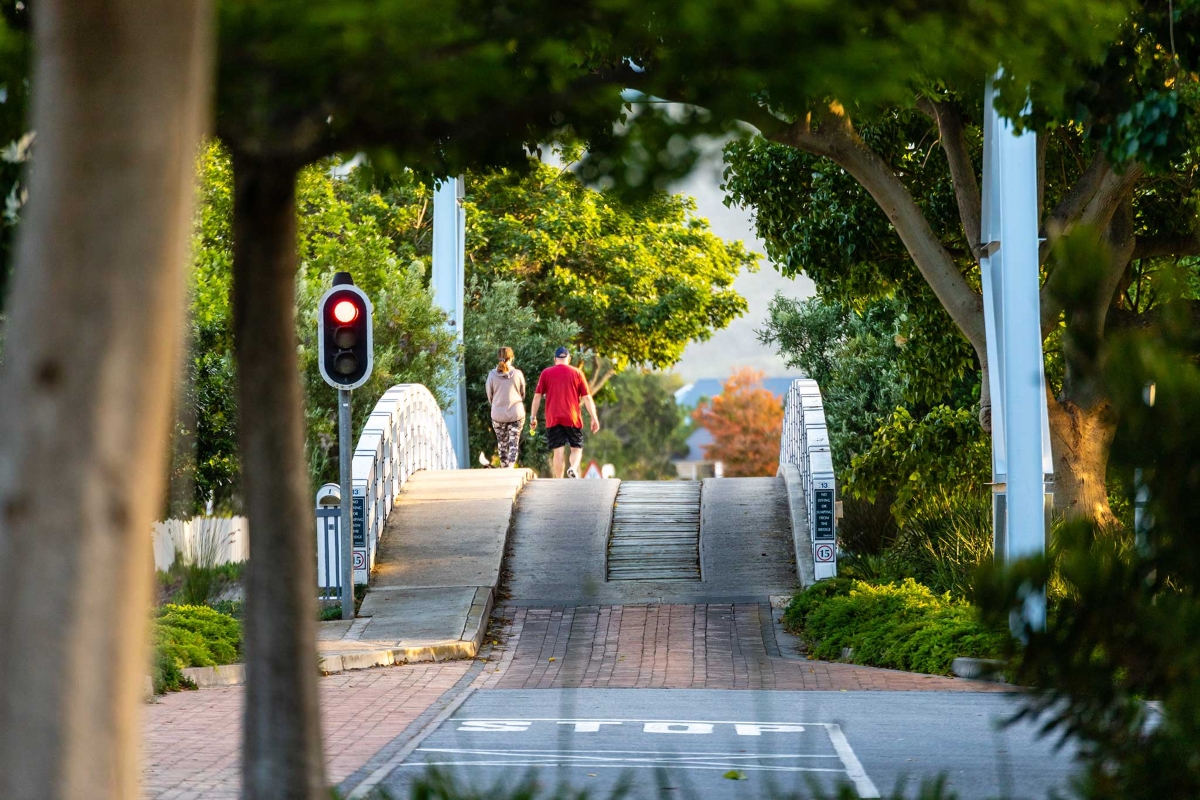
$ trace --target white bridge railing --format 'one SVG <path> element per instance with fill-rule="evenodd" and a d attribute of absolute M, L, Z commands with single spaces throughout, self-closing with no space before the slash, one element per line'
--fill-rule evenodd
<path fill-rule="evenodd" d="M 418 384 L 403 384 L 392 387 L 379 400 L 367 421 L 353 453 L 352 474 L 352 502 L 354 515 L 353 548 L 355 583 L 367 583 L 370 569 L 374 566 L 378 543 L 388 516 L 402 487 L 413 474 L 421 470 L 457 469 L 459 465 L 442 412 L 434 396 L 425 386 Z"/>
<path fill-rule="evenodd" d="M 786 399 L 780 451 L 780 465 L 790 464 L 798 468 L 804 491 L 805 510 L 812 547 L 816 580 L 836 576 L 836 487 L 829 438 L 820 390 L 815 380 L 799 379 L 792 382 Z"/>

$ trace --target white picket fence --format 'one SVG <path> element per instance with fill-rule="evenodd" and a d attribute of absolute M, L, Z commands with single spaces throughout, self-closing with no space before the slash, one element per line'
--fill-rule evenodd
<path fill-rule="evenodd" d="M 153 549 L 156 570 L 168 571 L 178 556 L 186 562 L 217 565 L 247 561 L 249 557 L 249 545 L 248 522 L 245 517 L 212 517 L 198 516 L 188 520 L 172 519 L 156 523 L 153 532 Z"/>

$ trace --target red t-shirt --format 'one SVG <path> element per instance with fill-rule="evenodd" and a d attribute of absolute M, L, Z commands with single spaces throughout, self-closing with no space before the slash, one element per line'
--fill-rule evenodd
<path fill-rule="evenodd" d="M 546 368 L 539 377 L 535 393 L 545 397 L 546 403 L 545 415 L 547 428 L 561 425 L 576 428 L 583 428 L 583 423 L 579 399 L 589 394 L 587 383 L 581 371 L 565 363 Z"/>

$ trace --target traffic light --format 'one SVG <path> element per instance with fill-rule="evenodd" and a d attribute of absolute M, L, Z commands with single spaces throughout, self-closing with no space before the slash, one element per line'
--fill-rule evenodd
<path fill-rule="evenodd" d="M 338 273 L 334 280 L 334 286 L 320 299 L 318 326 L 319 364 L 322 377 L 332 386 L 339 389 L 355 389 L 369 378 L 373 364 L 372 308 L 367 296 L 358 287 L 354 286 L 348 273 Z"/>

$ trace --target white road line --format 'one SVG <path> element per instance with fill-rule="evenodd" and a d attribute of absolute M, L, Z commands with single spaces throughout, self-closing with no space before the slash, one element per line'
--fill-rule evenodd
<path fill-rule="evenodd" d="M 397 765 L 397 768 L 416 768 L 432 766 L 553 766 L 562 767 L 585 766 L 579 762 L 557 762 L 549 759 L 545 760 L 444 761 L 408 762 Z M 693 764 L 681 765 L 690 770 L 727 771 L 734 769 L 742 771 L 787 772 L 804 772 L 846 774 L 843 769 L 765 765 L 753 765 L 738 763 L 717 765 Z M 587 769 L 661 769 L 663 765 L 656 763 L 586 763 Z M 878 793 L 871 795 L 861 795 L 865 797 L 879 798 Z M 668 761 L 667 766 L 673 765 Z"/>
<path fill-rule="evenodd" d="M 617 754 L 718 757 L 756 758 L 760 757 L 781 758 L 841 758 L 836 754 L 813 754 L 789 753 L 750 755 L 740 751 L 736 753 L 727 753 L 704 751 L 658 751 L 636 750 L 606 750 L 600 749 L 578 750 L 543 749 L 474 749 L 452 748 L 417 748 L 423 752 L 433 752 L 471 754 L 506 754 L 510 753 L 531 754 L 549 753 L 554 754 Z"/>
<path fill-rule="evenodd" d="M 852 749 L 840 726 L 836 724 L 828 724 L 827 729 L 831 741 L 842 761 L 848 776 L 855 785 L 856 790 L 861 798 L 881 798 L 880 793 L 868 776 L 861 763 Z"/>
<path fill-rule="evenodd" d="M 524 723 L 541 722 L 557 722 L 572 723 L 579 722 L 630 723 L 644 723 L 648 722 L 659 723 L 734 725 L 786 724 L 818 726 L 825 727 L 836 726 L 835 723 L 800 721 L 772 722 L 737 720 L 688 720 L 660 718 L 605 718 L 595 717 L 573 718 L 539 718 L 517 717 L 455 717 L 451 722 L 520 722 Z"/>
<path fill-rule="evenodd" d="M 843 764 L 845 772 L 854 785 L 861 799 L 880 798 L 880 794 L 851 747 L 840 726 L 834 723 L 794 721 L 780 724 L 819 726 L 825 729 L 835 750 Z M 760 721 L 728 720 L 696 720 L 619 718 L 605 719 L 593 718 L 521 718 L 521 722 L 571 722 L 660 723 L 726 725 L 757 725 Z M 516 721 L 511 718 L 470 718 L 460 717 L 453 720 L 457 722 L 489 722 Z M 830 771 L 816 768 L 762 767 L 747 767 L 747 769 L 773 769 L 797 771 Z M 693 767 L 707 769 L 711 767 Z M 513 762 L 496 762 L 501 763 L 517 763 Z"/>

